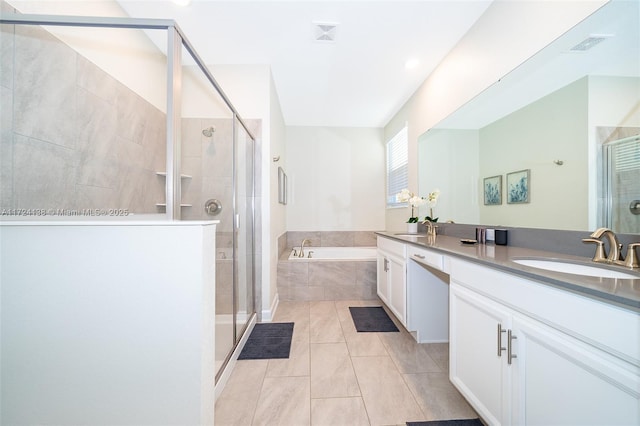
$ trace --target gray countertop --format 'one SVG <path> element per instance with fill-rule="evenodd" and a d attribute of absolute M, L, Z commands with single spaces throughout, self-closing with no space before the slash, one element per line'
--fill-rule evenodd
<path fill-rule="evenodd" d="M 496 269 L 589 297 L 635 311 L 640 313 L 640 271 L 622 267 L 610 266 L 593 263 L 590 258 L 581 257 L 551 252 L 512 246 L 503 246 L 491 244 L 463 244 L 459 238 L 439 234 L 434 242 L 424 236 L 413 236 L 399 235 L 392 232 L 376 232 L 377 235 L 460 258 L 469 261 L 492 267 Z M 578 263 L 623 271 L 638 276 L 637 279 L 603 278 L 556 272 L 526 266 L 513 262 L 514 258 L 548 258 L 568 260 Z"/>

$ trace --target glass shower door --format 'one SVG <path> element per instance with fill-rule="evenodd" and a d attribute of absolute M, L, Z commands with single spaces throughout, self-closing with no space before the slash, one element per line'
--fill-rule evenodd
<path fill-rule="evenodd" d="M 234 336 L 237 343 L 246 328 L 255 310 L 254 297 L 254 201 L 254 141 L 241 123 L 235 117 L 234 122 L 235 138 L 234 157 L 235 177 L 235 189 L 234 194 L 235 198 L 234 249 L 234 325 Z"/>
<path fill-rule="evenodd" d="M 617 233 L 640 233 L 640 134 L 611 142 L 605 145 L 606 183 L 606 218 L 607 226 Z"/>

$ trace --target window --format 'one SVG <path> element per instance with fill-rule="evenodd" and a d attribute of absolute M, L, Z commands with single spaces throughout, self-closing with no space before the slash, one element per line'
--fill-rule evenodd
<path fill-rule="evenodd" d="M 406 207 L 406 203 L 400 203 L 396 201 L 396 194 L 408 186 L 408 135 L 406 126 L 401 130 L 388 142 L 386 147 L 387 163 L 387 170 L 386 174 L 387 180 L 387 199 L 386 203 L 388 208 L 399 207 Z"/>

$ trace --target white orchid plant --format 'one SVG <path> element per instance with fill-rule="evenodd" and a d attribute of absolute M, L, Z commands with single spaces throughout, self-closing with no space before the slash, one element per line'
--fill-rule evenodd
<path fill-rule="evenodd" d="M 429 193 L 426 199 L 426 202 L 429 207 L 430 211 L 430 212 L 429 216 L 426 216 L 424 220 L 432 222 L 437 222 L 439 218 L 435 217 L 434 219 L 433 211 L 433 207 L 435 207 L 437 203 L 438 199 L 440 195 L 440 191 L 439 189 L 435 189 L 435 190 Z"/>
<path fill-rule="evenodd" d="M 419 219 L 415 214 L 415 208 L 425 204 L 429 201 L 425 198 L 417 195 L 407 189 L 403 189 L 401 192 L 396 195 L 396 200 L 399 202 L 407 202 L 411 208 L 411 216 L 406 223 L 418 223 Z"/>

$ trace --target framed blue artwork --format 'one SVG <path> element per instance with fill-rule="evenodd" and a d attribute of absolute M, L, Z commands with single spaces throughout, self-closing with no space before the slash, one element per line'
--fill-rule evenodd
<path fill-rule="evenodd" d="M 502 205 L 502 175 L 497 175 L 499 176 L 495 176 L 484 178 L 483 186 L 484 188 L 484 205 Z"/>
<path fill-rule="evenodd" d="M 511 204 L 528 203 L 530 200 L 530 169 L 529 169 L 508 173 L 506 186 L 507 196 L 507 203 Z"/>

